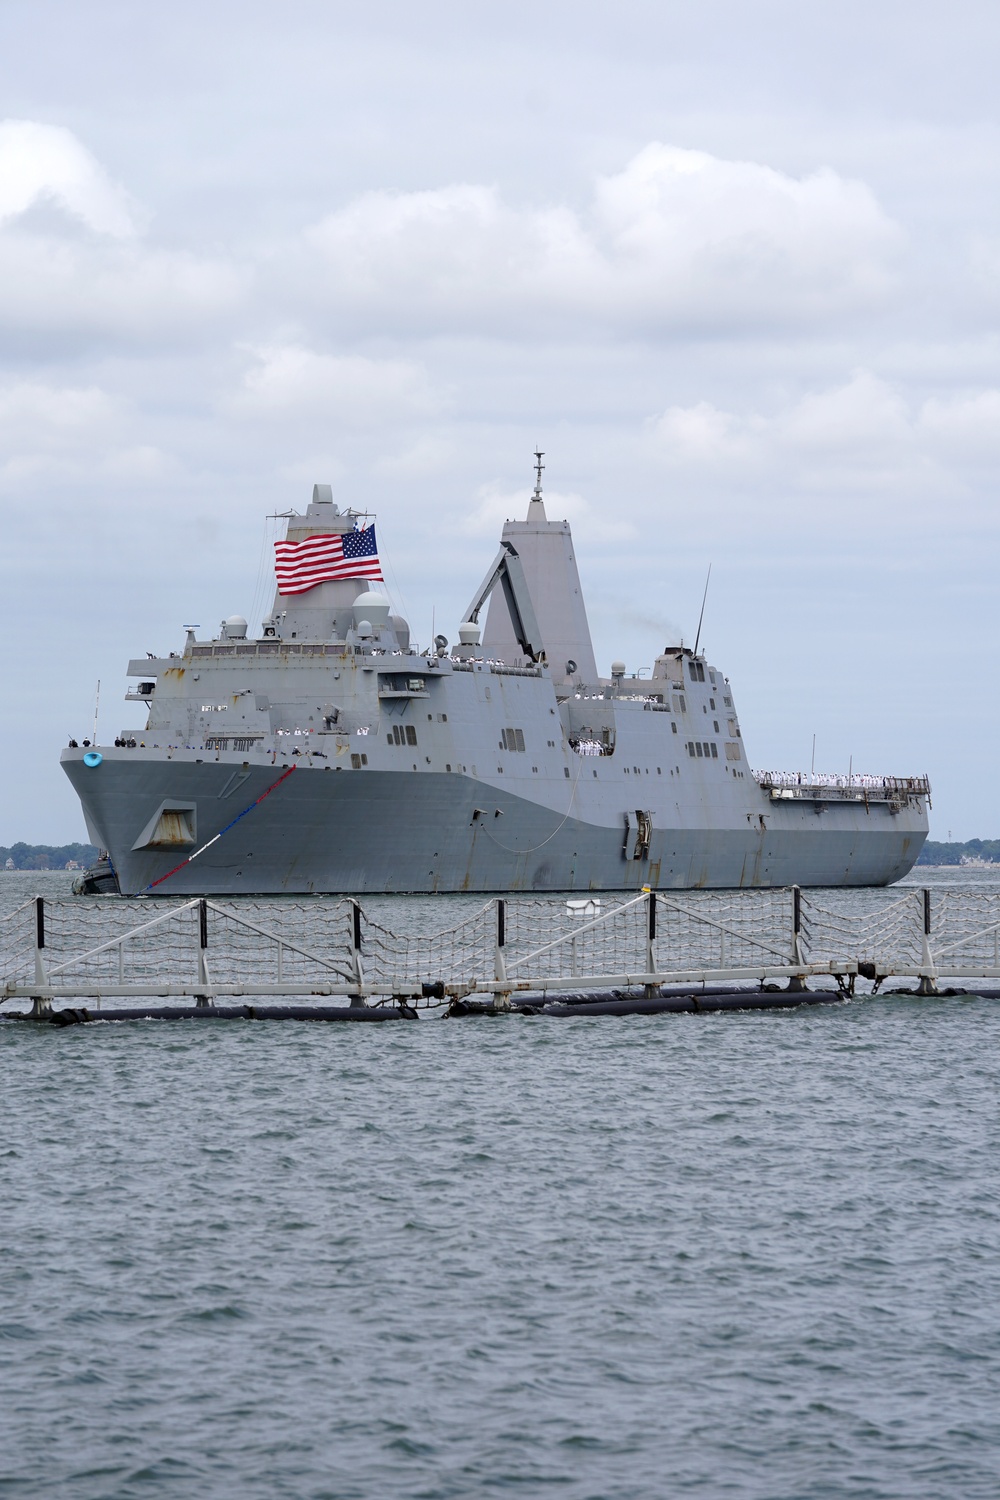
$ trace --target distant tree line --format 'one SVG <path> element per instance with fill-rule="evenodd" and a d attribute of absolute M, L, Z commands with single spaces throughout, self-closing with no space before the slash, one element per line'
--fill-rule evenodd
<path fill-rule="evenodd" d="M 960 865 L 963 858 L 972 858 L 1000 864 L 1000 839 L 990 840 L 973 839 L 963 843 L 926 840 L 917 861 L 917 865 Z"/>
<path fill-rule="evenodd" d="M 0 875 L 4 872 L 10 862 L 15 870 L 62 870 L 72 861 L 85 869 L 95 861 L 99 852 L 96 847 L 88 843 L 72 843 L 61 846 L 30 845 L 21 841 L 9 847 L 0 846 Z"/>

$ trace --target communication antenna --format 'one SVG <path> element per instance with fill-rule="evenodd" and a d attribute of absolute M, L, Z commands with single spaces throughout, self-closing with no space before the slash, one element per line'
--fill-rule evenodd
<path fill-rule="evenodd" d="M 703 598 L 694 648 L 693 655 L 697 657 L 707 596 L 711 574 L 712 565 L 710 562 L 709 566 Z"/>
<path fill-rule="evenodd" d="M 536 483 L 535 489 L 532 499 L 542 500 L 542 472 L 545 467 L 542 462 L 544 455 L 543 450 L 535 450 L 534 457 L 535 455 Z"/>
<path fill-rule="evenodd" d="M 814 732 L 812 739 L 812 751 L 811 774 L 814 775 L 815 771 L 815 761 L 816 739 L 816 735 Z"/>
<path fill-rule="evenodd" d="M 97 742 L 98 714 L 99 708 L 100 684 L 100 678 L 97 681 L 95 700 L 95 709 L 94 720 L 93 739 L 92 743 L 96 746 Z"/>

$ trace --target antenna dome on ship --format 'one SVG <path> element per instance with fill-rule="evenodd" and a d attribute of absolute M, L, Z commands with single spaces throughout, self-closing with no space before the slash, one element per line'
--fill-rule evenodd
<path fill-rule="evenodd" d="M 361 620 L 367 621 L 370 627 L 378 629 L 389 624 L 390 602 L 385 596 L 375 591 L 365 591 L 356 597 L 353 603 L 355 627 L 359 628 Z"/>
<path fill-rule="evenodd" d="M 480 642 L 481 634 L 479 625 L 475 622 L 469 621 L 462 623 L 459 627 L 459 641 L 462 646 L 477 646 Z"/>
<path fill-rule="evenodd" d="M 246 638 L 248 625 L 247 619 L 235 613 L 224 621 L 224 626 L 227 637 L 233 639 Z"/>

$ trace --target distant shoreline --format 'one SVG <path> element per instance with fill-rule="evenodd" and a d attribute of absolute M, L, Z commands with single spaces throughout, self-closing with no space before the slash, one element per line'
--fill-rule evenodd
<path fill-rule="evenodd" d="M 59 846 L 43 845 L 32 845 L 22 842 L 18 842 L 11 846 L 0 846 L 0 874 L 35 873 L 42 871 L 70 871 L 87 868 L 97 860 L 99 850 L 93 844 L 76 842 Z"/>
<path fill-rule="evenodd" d="M 972 864 L 979 867 L 996 864 L 1000 866 L 1000 839 L 982 840 L 977 838 L 962 842 L 944 842 L 927 839 L 916 862 L 918 867 L 925 866 L 953 867 Z"/>

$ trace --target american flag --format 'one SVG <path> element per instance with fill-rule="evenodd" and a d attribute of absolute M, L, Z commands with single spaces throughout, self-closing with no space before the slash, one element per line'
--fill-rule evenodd
<path fill-rule="evenodd" d="M 338 535 L 317 535 L 300 542 L 279 541 L 274 543 L 276 555 L 275 568 L 279 591 L 284 595 L 302 593 L 325 581 L 348 578 L 363 578 L 384 581 L 378 557 L 374 522 L 367 527 Z"/>

